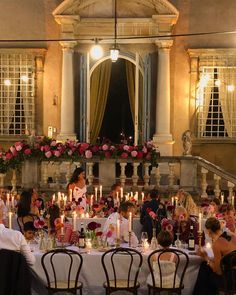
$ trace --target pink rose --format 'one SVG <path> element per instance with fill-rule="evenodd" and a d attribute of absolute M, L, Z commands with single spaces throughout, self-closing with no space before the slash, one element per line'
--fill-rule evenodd
<path fill-rule="evenodd" d="M 6 153 L 6 160 L 10 160 L 13 156 L 12 153 Z"/>
<path fill-rule="evenodd" d="M 128 151 L 129 151 L 129 146 L 128 145 L 124 145 L 123 148 L 123 150 Z"/>
<path fill-rule="evenodd" d="M 95 153 L 99 150 L 99 146 L 95 145 L 94 146 L 93 145 L 91 149 L 93 153 Z"/>
<path fill-rule="evenodd" d="M 31 149 L 28 148 L 24 150 L 24 154 L 26 155 L 30 155 L 31 153 Z"/>
<path fill-rule="evenodd" d="M 61 155 L 60 151 L 56 150 L 55 152 L 54 150 L 54 154 L 57 158 L 58 157 Z"/>
<path fill-rule="evenodd" d="M 113 151 L 116 149 L 114 145 L 112 145 L 111 147 L 110 145 L 110 150 Z"/>
<path fill-rule="evenodd" d="M 131 156 L 135 158 L 138 154 L 138 152 L 134 150 L 131 152 Z"/>
<path fill-rule="evenodd" d="M 17 142 L 14 144 L 17 151 L 18 151 L 22 150 L 23 144 L 21 142 Z"/>
<path fill-rule="evenodd" d="M 69 149 L 68 154 L 70 157 L 73 153 L 73 151 L 71 150 L 70 151 Z"/>
<path fill-rule="evenodd" d="M 107 230 L 106 237 L 108 238 L 112 237 L 113 233 L 110 229 L 108 232 Z"/>
<path fill-rule="evenodd" d="M 49 151 L 45 152 L 45 154 L 46 158 L 50 158 L 52 156 L 52 152 L 50 151 Z"/>
<path fill-rule="evenodd" d="M 92 152 L 90 150 L 86 150 L 85 153 L 85 157 L 88 159 L 92 158 L 93 156 Z"/>
<path fill-rule="evenodd" d="M 56 146 L 57 144 L 58 143 L 54 140 L 53 139 L 50 145 L 51 146 Z"/>
<path fill-rule="evenodd" d="M 147 161 L 148 160 L 151 160 L 151 153 L 149 152 L 146 156 Z"/>
<path fill-rule="evenodd" d="M 143 158 L 143 153 L 142 152 L 138 152 L 137 157 L 139 159 Z"/>
<path fill-rule="evenodd" d="M 124 151 L 121 155 L 121 158 L 124 159 L 128 158 L 128 154 L 125 152 Z"/>
<path fill-rule="evenodd" d="M 45 145 L 44 148 L 45 153 L 46 152 L 50 151 L 50 146 L 49 145 Z"/>
<path fill-rule="evenodd" d="M 110 147 L 106 144 L 105 143 L 102 147 L 103 152 L 104 151 L 107 151 L 109 148 Z"/>
<path fill-rule="evenodd" d="M 144 146 L 142 150 L 143 153 L 147 153 L 147 148 Z"/>
<path fill-rule="evenodd" d="M 12 147 L 11 145 L 10 150 L 13 155 L 16 151 L 15 147 L 13 146 Z"/>

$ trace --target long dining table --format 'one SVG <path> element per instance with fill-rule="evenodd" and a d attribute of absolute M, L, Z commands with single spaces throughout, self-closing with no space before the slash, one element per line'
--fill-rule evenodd
<path fill-rule="evenodd" d="M 103 251 L 95 249 L 87 252 L 83 250 L 82 255 L 83 259 L 83 263 L 79 279 L 83 284 L 83 295 L 100 295 L 105 294 L 105 290 L 103 287 L 103 282 L 105 282 L 105 274 L 101 262 L 101 258 Z M 41 260 L 43 253 L 36 249 L 34 253 L 36 259 L 36 263 L 33 267 L 34 279 L 33 278 L 32 295 L 38 295 L 47 294 L 46 287 L 46 277 L 43 269 L 41 264 Z M 197 256 L 190 253 L 189 258 L 189 264 L 185 275 L 184 282 L 184 289 L 182 293 L 184 295 L 191 295 L 195 284 L 199 268 L 201 262 L 201 258 Z M 146 282 L 149 271 L 147 260 L 150 251 L 142 253 L 143 259 L 143 263 L 139 275 L 138 280 L 141 286 L 139 290 L 139 294 L 147 294 L 147 286 Z M 56 271 L 60 278 L 65 278 L 66 274 L 66 270 L 63 256 L 60 256 L 57 262 Z M 124 266 L 125 261 L 120 258 L 118 267 L 122 270 Z M 82 250 L 74 246 L 71 246 L 67 249 L 72 249 L 79 252 Z M 123 292 L 119 294 L 125 294 Z"/>

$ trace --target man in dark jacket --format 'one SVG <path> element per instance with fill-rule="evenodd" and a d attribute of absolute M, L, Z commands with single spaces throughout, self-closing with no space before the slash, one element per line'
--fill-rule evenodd
<path fill-rule="evenodd" d="M 143 232 L 147 232 L 149 242 L 151 241 L 153 230 L 153 226 L 156 226 L 156 232 L 159 233 L 161 229 L 161 220 L 167 216 L 166 213 L 165 205 L 160 202 L 158 195 L 158 191 L 154 189 L 152 190 L 151 190 L 149 194 L 151 199 L 151 201 L 147 202 L 144 203 L 141 210 L 140 222 L 143 226 L 142 230 Z M 148 212 L 153 211 L 157 216 L 156 220 L 152 220 L 152 218 Z"/>

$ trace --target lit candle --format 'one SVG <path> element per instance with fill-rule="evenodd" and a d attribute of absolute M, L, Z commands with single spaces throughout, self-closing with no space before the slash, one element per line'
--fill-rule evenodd
<path fill-rule="evenodd" d="M 52 199 L 52 204 L 54 204 L 55 200 L 55 194 L 53 194 Z"/>
<path fill-rule="evenodd" d="M 171 197 L 171 205 L 174 206 L 174 197 Z"/>
<path fill-rule="evenodd" d="M 12 229 L 12 214 L 14 213 L 10 212 L 9 213 L 9 229 Z"/>
<path fill-rule="evenodd" d="M 147 240 L 145 240 L 143 245 L 144 251 L 148 251 L 149 249 L 149 244 Z"/>
<path fill-rule="evenodd" d="M 73 212 L 73 231 L 76 231 L 76 220 L 77 216 L 76 212 Z"/>
<path fill-rule="evenodd" d="M 89 218 L 89 214 L 88 211 L 85 215 L 86 218 Z"/>
<path fill-rule="evenodd" d="M 123 199 L 123 188 L 122 186 L 120 190 L 121 196 L 121 202 Z"/>
<path fill-rule="evenodd" d="M 97 203 L 97 192 L 98 188 L 96 186 L 95 188 L 95 200 Z"/>
<path fill-rule="evenodd" d="M 209 249 L 213 248 L 212 247 L 210 242 L 207 242 L 206 244 L 206 248 Z"/>
<path fill-rule="evenodd" d="M 138 192 L 135 192 L 134 198 L 137 203 L 138 200 Z"/>
<path fill-rule="evenodd" d="M 72 202 L 72 189 L 69 189 L 69 202 Z"/>
<path fill-rule="evenodd" d="M 129 216 L 128 225 L 128 231 L 131 232 L 132 230 L 132 212 L 129 212 Z"/>
<path fill-rule="evenodd" d="M 224 202 L 224 193 L 221 193 L 221 204 L 225 203 Z"/>
<path fill-rule="evenodd" d="M 120 239 L 120 220 L 118 217 L 116 226 L 117 234 L 117 239 Z"/>
<path fill-rule="evenodd" d="M 202 232 L 202 213 L 199 213 L 199 232 Z"/>
<path fill-rule="evenodd" d="M 144 201 L 144 192 L 142 192 L 141 195 L 141 200 L 143 204 Z"/>
<path fill-rule="evenodd" d="M 126 194 L 125 199 L 127 202 L 129 199 L 129 194 Z"/>
<path fill-rule="evenodd" d="M 102 185 L 100 185 L 100 200 L 102 197 Z"/>
<path fill-rule="evenodd" d="M 131 198 L 133 198 L 133 194 L 132 190 L 130 194 Z"/>
<path fill-rule="evenodd" d="M 83 212 L 81 215 L 81 218 L 85 218 L 85 214 Z"/>
<path fill-rule="evenodd" d="M 11 197 L 11 203 L 13 209 L 15 207 L 15 203 L 14 196 Z"/>
<path fill-rule="evenodd" d="M 91 195 L 90 201 L 90 205 L 91 209 L 93 205 L 93 197 L 95 196 Z"/>
<path fill-rule="evenodd" d="M 233 208 L 235 204 L 235 196 L 233 194 L 232 197 L 231 201 Z"/>
<path fill-rule="evenodd" d="M 61 228 L 61 235 L 65 234 L 64 233 L 64 215 L 61 215 L 61 223 L 63 226 Z"/>

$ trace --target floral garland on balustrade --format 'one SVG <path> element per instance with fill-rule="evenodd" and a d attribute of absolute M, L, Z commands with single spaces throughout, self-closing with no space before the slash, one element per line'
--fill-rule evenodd
<path fill-rule="evenodd" d="M 8 151 L 0 150 L 0 173 L 5 173 L 10 169 L 15 169 L 19 167 L 23 161 L 30 159 L 36 159 L 40 161 L 53 161 L 66 160 L 79 161 L 83 159 L 88 160 L 94 157 L 98 157 L 101 159 L 130 159 L 142 161 L 150 161 L 152 165 L 156 165 L 160 154 L 151 142 L 147 142 L 143 145 L 134 146 L 126 144 L 115 144 L 107 143 L 99 145 L 97 144 L 81 143 L 77 141 L 68 140 L 64 143 L 45 137 L 35 137 L 33 142 L 21 141 L 17 142 L 10 147 Z"/>

